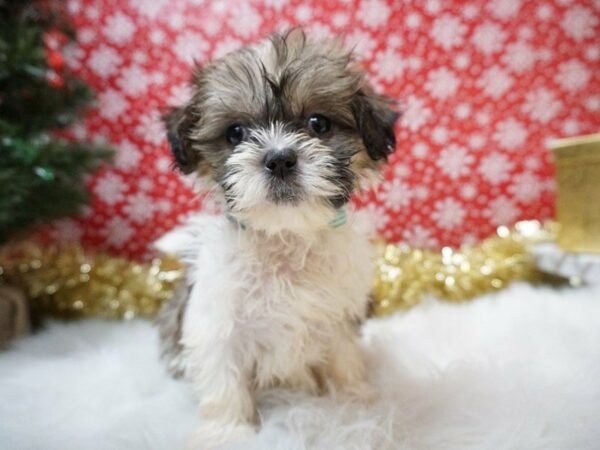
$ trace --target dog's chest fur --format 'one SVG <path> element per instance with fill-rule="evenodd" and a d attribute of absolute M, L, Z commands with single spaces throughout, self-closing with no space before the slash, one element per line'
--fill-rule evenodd
<path fill-rule="evenodd" d="M 335 340 L 351 335 L 357 322 L 364 318 L 372 278 L 370 246 L 358 220 L 353 220 L 338 229 L 326 229 L 306 236 L 287 234 L 270 236 L 250 230 L 243 230 L 223 219 L 205 218 L 197 222 L 193 247 L 196 255 L 193 268 L 190 272 L 191 291 L 184 314 L 181 341 L 187 354 L 195 359 L 214 352 L 216 339 L 227 343 L 227 351 L 232 351 L 254 375 L 260 384 L 268 384 L 270 379 L 285 380 L 289 374 L 297 373 L 305 367 L 323 361 Z"/>

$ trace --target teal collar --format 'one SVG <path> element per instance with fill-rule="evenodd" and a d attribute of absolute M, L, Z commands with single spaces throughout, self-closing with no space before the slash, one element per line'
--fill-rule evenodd
<path fill-rule="evenodd" d="M 329 222 L 329 228 L 336 228 L 340 227 L 346 223 L 347 219 L 347 211 L 345 205 L 336 210 L 336 217 Z M 228 220 L 237 225 L 243 230 L 246 230 L 248 226 L 245 221 L 240 221 L 234 217 L 230 212 L 226 212 L 226 216 Z"/>

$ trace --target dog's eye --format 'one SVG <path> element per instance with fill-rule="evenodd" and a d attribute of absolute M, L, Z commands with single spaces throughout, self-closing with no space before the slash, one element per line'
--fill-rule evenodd
<path fill-rule="evenodd" d="M 328 132 L 331 128 L 331 123 L 329 119 L 319 114 L 313 114 L 308 119 L 308 126 L 314 133 L 319 134 L 323 134 Z"/>
<path fill-rule="evenodd" d="M 237 124 L 233 124 L 227 128 L 225 136 L 228 142 L 232 145 L 237 145 L 245 139 L 246 135 L 246 131 L 243 125 Z"/>

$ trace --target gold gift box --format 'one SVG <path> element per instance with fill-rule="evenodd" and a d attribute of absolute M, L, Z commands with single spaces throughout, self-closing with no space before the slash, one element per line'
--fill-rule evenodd
<path fill-rule="evenodd" d="M 560 226 L 558 234 L 558 244 L 565 250 L 575 252 L 600 252 L 600 133 L 596 134 L 557 140 L 549 144 L 555 155 L 557 174 L 557 201 L 556 208 L 557 220 Z"/>

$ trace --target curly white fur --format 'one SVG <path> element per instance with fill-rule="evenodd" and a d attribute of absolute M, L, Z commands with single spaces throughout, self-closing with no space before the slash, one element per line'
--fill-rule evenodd
<path fill-rule="evenodd" d="M 178 362 L 198 395 L 204 424 L 197 434 L 196 446 L 209 447 L 248 433 L 255 420 L 254 394 L 257 390 L 280 385 L 315 393 L 320 390 L 319 381 L 324 381 L 329 389 L 364 397 L 371 396 L 365 381 L 366 373 L 362 357 L 356 346 L 357 322 L 365 318 L 367 300 L 372 281 L 371 248 L 367 239 L 368 221 L 354 214 L 344 226 L 333 229 L 325 227 L 315 232 L 300 234 L 283 231 L 276 235 L 242 228 L 223 217 L 201 215 L 194 218 L 187 226 L 168 235 L 158 245 L 163 250 L 181 252 L 186 247 L 185 254 L 193 264 L 189 272 L 192 288 L 184 316 L 181 342 L 185 350 Z"/>

